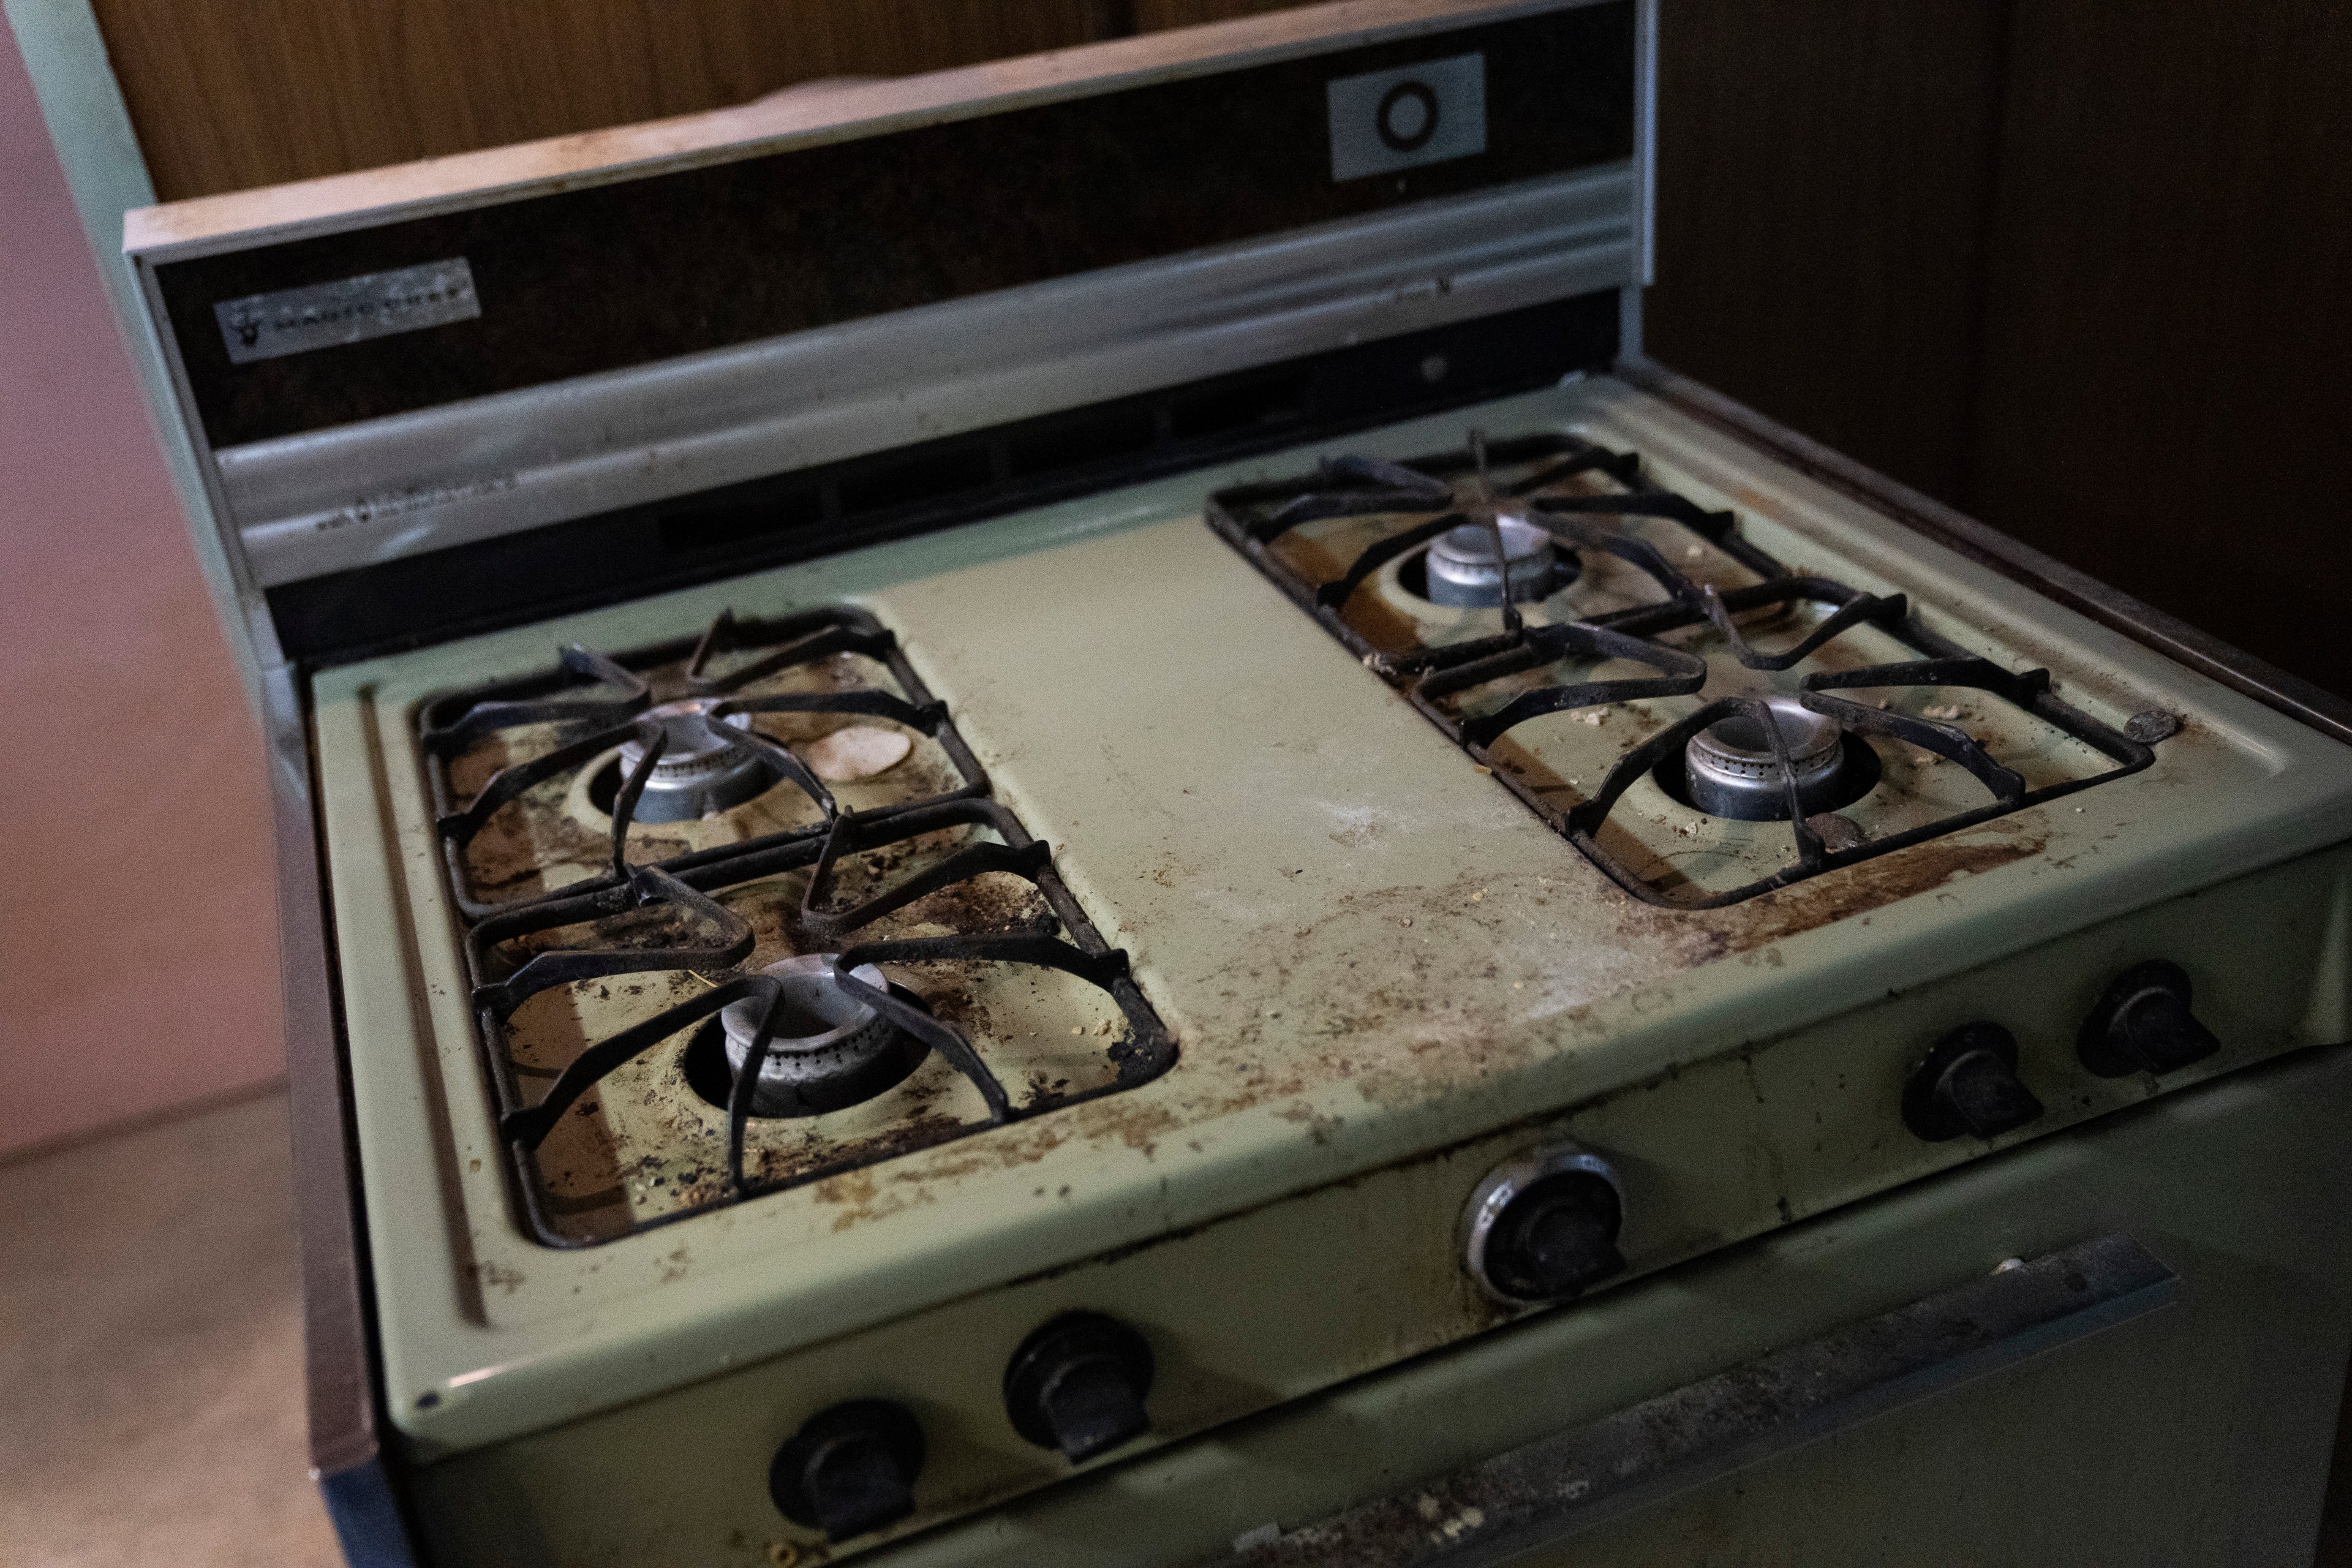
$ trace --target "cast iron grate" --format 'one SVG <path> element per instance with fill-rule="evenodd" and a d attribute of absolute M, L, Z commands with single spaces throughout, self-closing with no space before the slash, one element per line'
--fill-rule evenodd
<path fill-rule="evenodd" d="M 759 622 L 722 613 L 698 642 L 658 645 L 622 659 L 567 647 L 555 670 L 440 697 L 420 710 L 420 734 L 451 891 L 468 925 L 463 939 L 473 1011 L 520 1202 L 541 1240 L 563 1247 L 612 1237 L 574 1234 L 554 1214 L 536 1154 L 562 1116 L 616 1069 L 741 1001 L 758 1006 L 761 1024 L 740 1068 L 728 1071 L 725 1178 L 711 1199 L 629 1226 L 624 1235 L 1138 1086 L 1172 1067 L 1178 1047 L 1130 976 L 1126 952 L 1108 946 L 1058 874 L 1048 846 L 1033 838 L 1011 809 L 990 797 L 986 773 L 887 630 L 864 611 L 841 606 Z M 806 874 L 790 924 L 803 939 L 838 952 L 836 984 L 940 1058 L 979 1093 L 983 1119 L 933 1121 L 797 1165 L 785 1179 L 760 1179 L 746 1168 L 752 1095 L 783 1006 L 781 982 L 759 971 L 728 974 L 754 952 L 751 925 L 713 896 L 793 873 Z M 684 690 L 718 700 L 708 717 L 765 712 L 837 713 L 888 719 L 930 736 L 961 779 L 956 788 L 862 812 L 845 809 L 782 742 L 740 731 L 819 812 L 816 824 L 642 863 L 628 859 L 630 815 L 666 748 L 664 727 L 643 717 L 657 696 L 646 673 L 681 660 Z M 866 964 L 940 964 L 1022 966 L 1063 972 L 1109 997 L 1125 1028 L 1104 1047 L 1111 1076 L 1075 1092 L 1040 1086 L 1016 1095 L 961 1029 L 895 985 L 877 991 L 849 973 Z M 497 902 L 473 896 L 464 850 L 490 820 L 532 788 L 588 766 L 634 739 L 643 752 L 613 799 L 609 861 L 599 873 L 543 894 Z M 709 987 L 702 994 L 582 1047 L 538 1100 L 527 1100 L 508 1028 L 516 1010 L 541 992 L 617 977 L 681 972 Z M 877 922 L 933 894 L 994 873 L 1020 878 L 1043 900 L 1044 911 L 1021 926 L 891 940 L 876 936 Z M 561 727 L 546 752 L 496 771 L 462 805 L 450 776 L 450 760 L 486 737 L 528 724 Z M 849 652 L 883 665 L 898 689 L 741 695 L 764 678 Z M 869 896 L 835 907 L 845 867 L 921 841 L 952 846 L 896 881 L 877 871 Z M 659 934 L 614 938 L 598 928 L 650 915 Z M 756 657 L 713 674 L 719 655 L 748 650 Z M 576 929 L 582 939 L 560 945 L 552 934 Z"/>
<path fill-rule="evenodd" d="M 1210 497 L 1209 524 L 1493 776 L 1628 893 L 1650 904 L 1680 909 L 1719 908 L 2142 770 L 2155 760 L 2150 745 L 2060 700 L 2045 668 L 2014 672 L 1969 652 L 1925 625 L 1902 595 L 1874 595 L 1788 568 L 1739 532 L 1736 517 L 1643 482 L 1640 458 L 1561 433 L 1487 443 L 1474 430 L 1465 448 L 1397 463 L 1347 456 L 1327 460 L 1312 477 L 1232 487 Z M 1658 638 L 1707 622 L 1740 667 L 1759 672 L 1784 672 L 1858 627 L 1874 627 L 1917 658 L 1801 675 L 1795 698 L 1853 734 L 1886 737 L 1958 763 L 1986 789 L 1985 803 L 1900 832 L 1839 846 L 1824 841 L 1822 815 L 1804 812 L 1787 744 L 1759 698 L 1734 695 L 1708 702 L 1622 753 L 1591 795 L 1566 808 L 1496 758 L 1492 748 L 1515 728 L 1550 713 L 1701 692 L 1709 677 L 1706 659 Z M 1545 529 L 1559 551 L 1604 553 L 1636 570 L 1661 598 L 1577 619 L 1532 624 L 1507 598 L 1499 607 L 1499 632 L 1440 645 L 1380 646 L 1349 616 L 1350 604 L 1382 568 L 1467 522 L 1493 527 L 1499 558 L 1504 511 Z M 1770 741 L 1778 784 L 1786 791 L 1792 856 L 1780 869 L 1735 888 L 1695 894 L 1672 893 L 1601 842 L 1601 829 L 1626 792 L 1710 725 L 1746 713 Z M 2096 773 L 2033 787 L 1958 725 L 1856 702 L 1836 691 L 1919 687 L 1971 689 L 2014 706 L 2115 764 Z M 1667 520 L 1746 568 L 1760 581 L 1727 591 L 1694 581 L 1653 543 L 1603 525 L 1628 518 Z M 1395 517 L 1397 524 L 1327 578 L 1312 577 L 1276 543 L 1302 526 L 1327 520 Z M 1486 713 L 1465 714 L 1458 701 L 1479 689 L 1570 658 L 1640 663 L 1654 674 L 1534 686 Z M 1733 617 L 1752 611 L 1801 605 L 1827 612 L 1799 642 L 1770 654 L 1753 647 Z M 2164 715 L 2147 718 L 2150 740 L 2171 732 Z"/>

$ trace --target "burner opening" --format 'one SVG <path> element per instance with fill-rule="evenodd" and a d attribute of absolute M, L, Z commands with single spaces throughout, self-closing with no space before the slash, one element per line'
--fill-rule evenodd
<path fill-rule="evenodd" d="M 759 795 L 778 782 L 777 771 L 755 752 L 730 740 L 703 716 L 719 699 L 688 699 L 651 708 L 642 717 L 661 722 L 667 742 L 638 801 L 633 820 L 647 824 L 686 821 L 719 814 Z M 643 759 L 644 748 L 633 739 L 623 743 L 616 756 L 589 783 L 589 802 L 609 816 L 624 782 Z"/>
<path fill-rule="evenodd" d="M 805 954 L 783 960 L 762 971 L 783 983 L 784 994 L 775 1033 L 752 1098 L 752 1115 L 774 1118 L 807 1117 L 860 1103 L 898 1086 L 927 1058 L 929 1047 L 838 986 L 832 954 Z M 682 1066 L 689 1087 L 704 1100 L 723 1110 L 759 1024 L 759 1005 L 749 1000 L 732 1004 L 698 1029 L 687 1047 Z M 876 966 L 864 965 L 852 972 L 856 979 L 912 1005 L 922 1005 L 911 993 L 889 984 Z"/>
<path fill-rule="evenodd" d="M 1559 550 L 1549 531 L 1507 510 L 1497 515 L 1504 558 L 1499 567 L 1496 558 L 1496 529 L 1481 521 L 1456 526 L 1406 559 L 1400 570 L 1400 583 L 1408 592 L 1432 603 L 1451 607 L 1493 607 L 1501 604 L 1500 586 L 1507 578 L 1514 603 L 1543 599 L 1576 580 L 1580 566 L 1573 553 Z"/>
<path fill-rule="evenodd" d="M 1711 816 L 1747 821 L 1786 820 L 1789 816 L 1785 789 L 1777 770 L 1769 739 L 1755 718 L 1737 713 L 1708 727 L 1685 743 L 1681 755 L 1664 758 L 1653 774 L 1657 784 L 1676 802 Z M 1861 798 L 1878 784 L 1881 769 L 1877 752 L 1862 738 L 1784 696 L 1766 700 L 1795 769 L 1801 801 L 1808 816 L 1836 810 Z"/>

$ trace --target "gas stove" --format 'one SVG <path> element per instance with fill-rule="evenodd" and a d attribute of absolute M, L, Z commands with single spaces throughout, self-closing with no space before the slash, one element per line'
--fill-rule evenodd
<path fill-rule="evenodd" d="M 1885 1562 L 1916 1528 L 1967 1560 L 2289 1560 L 2313 1533 L 2352 1325 L 2352 721 L 2315 694 L 1681 380 L 1641 357 L 1654 14 L 1637 4 L 1349 3 L 131 216 L 129 247 L 170 373 L 193 494 L 268 695 L 279 803 L 317 1462 L 355 1563 L 1465 1563 L 1575 1547 L 1579 1561 Z M 2179 1473 L 2232 1476 L 2243 1506 L 2211 1509 Z"/>

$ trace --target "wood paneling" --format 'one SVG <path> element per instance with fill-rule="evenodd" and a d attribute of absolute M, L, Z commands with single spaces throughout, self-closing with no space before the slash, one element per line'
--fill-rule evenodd
<path fill-rule="evenodd" d="M 1647 347 L 1654 356 L 1893 476 L 1942 498 L 1955 493 L 1964 474 L 1983 237 L 1990 203 L 2006 6 L 1979 0 L 1804 0 L 1758 6 L 1749 0 L 1665 0 L 1661 24 L 1656 285 L 1648 297 Z"/>
<path fill-rule="evenodd" d="M 2337 692 L 2352 692 L 2352 651 L 2339 627 L 2352 576 L 2352 9 L 2336 0 L 2180 0 L 2126 8 L 2089 0 L 1789 0 L 1766 7 L 1728 0 L 1664 0 L 1662 45 L 1658 286 L 1651 292 L 1649 347 L 1659 359 L 2252 653 Z"/>
<path fill-rule="evenodd" d="M 2352 693 L 2345 604 L 2352 592 L 2352 8 L 2336 0 L 2183 0 L 2123 8 L 2091 0 L 2042 0 L 2018 7 L 1989 284 L 1974 458 L 1964 503 L 1988 521 L 2164 609 L 2339 693 Z"/>
<path fill-rule="evenodd" d="M 160 197 L 164 201 L 374 166 L 736 104 L 799 81 L 832 76 L 906 74 L 1067 46 L 1125 25 L 1118 8 L 1092 0 L 522 0 L 482 6 L 457 0 L 257 0 L 225 7 L 182 0 L 95 0 L 95 10 Z"/>
<path fill-rule="evenodd" d="M 1088 41 L 1287 9 L 1304 0 L 522 0 L 486 6 L 449 0 L 256 0 L 224 8 L 193 0 L 93 0 L 96 14 L 162 201 L 209 195 L 735 105 L 805 80 L 839 76 L 899 76 L 1047 50 Z"/>

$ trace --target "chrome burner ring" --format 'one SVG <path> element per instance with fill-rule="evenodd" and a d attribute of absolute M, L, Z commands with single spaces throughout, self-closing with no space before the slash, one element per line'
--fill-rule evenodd
<path fill-rule="evenodd" d="M 1451 529 L 1431 543 L 1424 557 L 1427 596 L 1433 603 L 1455 607 L 1494 606 L 1501 603 L 1499 589 L 1507 575 L 1513 601 L 1542 598 L 1552 587 L 1556 553 L 1551 535 L 1520 513 L 1503 510 L 1496 514 L 1496 527 L 1481 520 Z M 1496 558 L 1496 525 L 1501 532 L 1504 561 L 1498 567 Z"/>
<path fill-rule="evenodd" d="M 1789 816 L 1786 795 L 1769 739 L 1752 717 L 1741 712 L 1716 722 L 1685 744 L 1685 777 L 1693 805 L 1710 815 L 1741 820 L 1785 820 Z M 1764 700 L 1789 752 L 1801 802 L 1809 814 L 1821 810 L 1836 787 L 1844 760 L 1844 731 L 1835 721 L 1804 708 L 1791 697 L 1774 697 Z"/>
<path fill-rule="evenodd" d="M 726 737 L 706 715 L 719 699 L 688 699 L 650 708 L 641 717 L 660 722 L 667 742 L 654 768 L 634 813 L 635 822 L 660 823 L 689 820 L 719 813 L 759 795 L 776 782 L 776 771 L 754 751 Z M 633 739 L 620 747 L 621 778 L 625 781 L 642 762 L 645 748 Z M 741 727 L 740 716 L 719 721 L 727 727 Z"/>
<path fill-rule="evenodd" d="M 753 1091 L 752 1114 L 765 1117 L 800 1117 L 839 1109 L 872 1099 L 902 1080 L 928 1056 L 929 1047 L 841 986 L 833 953 L 789 957 L 761 971 L 783 984 L 781 1016 Z M 749 997 L 725 1006 L 719 1017 L 730 1075 L 740 1072 L 761 1021 L 761 1005 Z M 850 972 L 856 981 L 886 992 L 888 984 L 877 968 L 868 963 Z"/>

